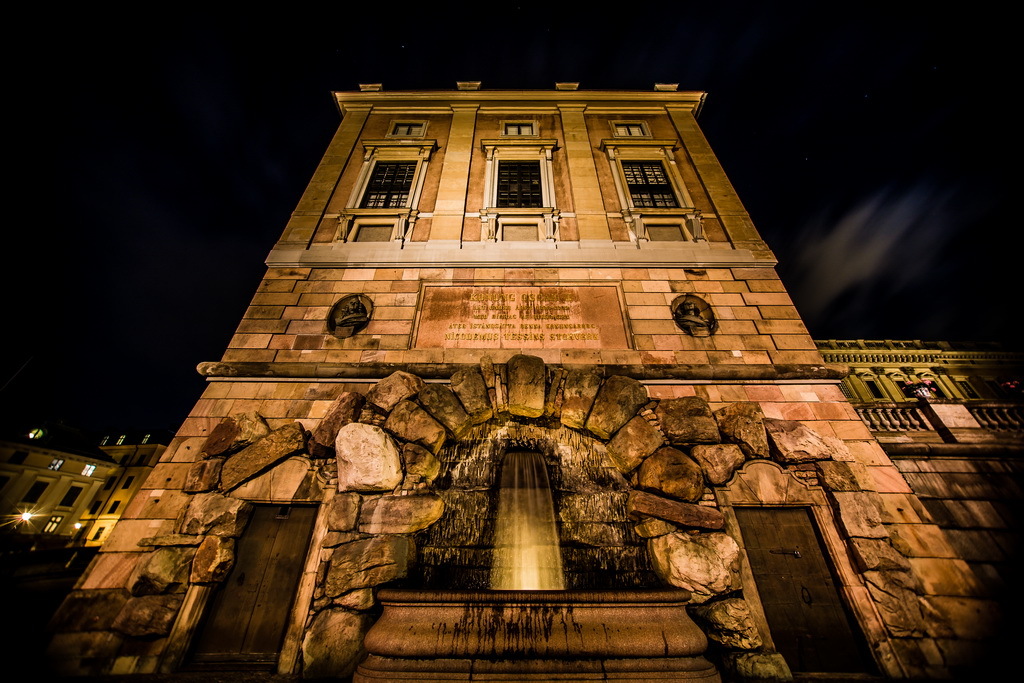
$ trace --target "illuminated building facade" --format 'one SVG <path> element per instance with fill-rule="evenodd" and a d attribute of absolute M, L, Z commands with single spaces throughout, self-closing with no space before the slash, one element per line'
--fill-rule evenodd
<path fill-rule="evenodd" d="M 363 639 L 379 615 L 382 588 L 480 589 L 490 566 L 494 470 L 512 445 L 542 454 L 554 488 L 568 588 L 649 590 L 669 585 L 692 591 L 690 612 L 712 643 L 708 656 L 729 680 L 824 673 L 901 678 L 941 677 L 977 661 L 998 607 L 843 390 L 847 367 L 826 362 L 774 270 L 775 263 L 696 123 L 705 95 L 661 84 L 649 92 L 584 91 L 566 82 L 549 91 L 488 91 L 469 81 L 450 92 L 386 92 L 378 84 L 335 94 L 342 123 L 267 261 L 268 271 L 221 360 L 199 364 L 208 387 L 56 619 L 50 653 L 65 674 L 152 673 L 208 666 L 258 666 L 311 678 L 350 675 L 368 681 L 402 658 Z M 615 651 L 602 659 L 566 658 L 581 680 L 637 653 Z M 455 666 L 456 653 L 429 656 Z M 502 667 L 498 654 L 478 666 Z"/>

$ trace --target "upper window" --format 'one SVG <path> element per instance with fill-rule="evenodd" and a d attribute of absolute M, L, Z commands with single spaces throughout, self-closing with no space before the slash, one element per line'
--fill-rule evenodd
<path fill-rule="evenodd" d="M 425 130 L 425 123 L 421 122 L 397 122 L 393 124 L 390 135 L 397 137 L 423 137 Z"/>
<path fill-rule="evenodd" d="M 36 503 L 47 488 L 50 483 L 36 480 L 22 498 L 21 502 L 30 503 Z"/>
<path fill-rule="evenodd" d="M 637 207 L 675 208 L 679 206 L 661 161 L 622 161 L 622 167 L 632 204 Z"/>
<path fill-rule="evenodd" d="M 378 162 L 375 166 L 361 204 L 361 208 L 400 208 L 405 206 L 408 200 L 417 166 L 417 162 Z"/>
<path fill-rule="evenodd" d="M 83 487 L 74 486 L 70 487 L 61 500 L 58 505 L 68 507 L 73 506 L 76 501 L 83 490 Z"/>
<path fill-rule="evenodd" d="M 536 135 L 536 130 L 533 122 L 506 122 L 503 126 L 503 135 L 510 136 L 531 136 Z"/>
<path fill-rule="evenodd" d="M 46 524 L 43 529 L 43 533 L 54 533 L 60 525 L 64 518 L 63 516 L 51 516 Z"/>
<path fill-rule="evenodd" d="M 82 475 L 87 476 L 92 476 L 96 469 L 96 465 L 89 463 L 83 468 Z"/>
<path fill-rule="evenodd" d="M 24 451 L 15 451 L 10 457 L 8 462 L 13 465 L 19 464 L 23 464 L 28 455 L 28 452 Z"/>
<path fill-rule="evenodd" d="M 640 122 L 613 122 L 614 135 L 618 137 L 645 137 L 649 136 L 645 124 Z"/>
<path fill-rule="evenodd" d="M 543 198 L 541 180 L 541 169 L 539 161 L 501 161 L 498 165 L 496 207 L 520 208 L 543 207 Z"/>
<path fill-rule="evenodd" d="M 64 459 L 54 458 L 48 466 L 48 469 L 53 470 L 60 470 L 64 463 Z"/>

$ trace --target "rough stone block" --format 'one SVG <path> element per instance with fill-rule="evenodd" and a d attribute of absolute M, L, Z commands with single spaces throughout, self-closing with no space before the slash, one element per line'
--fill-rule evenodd
<path fill-rule="evenodd" d="M 403 371 L 398 371 L 379 381 L 367 394 L 365 399 L 385 412 L 389 412 L 401 401 L 409 399 L 417 394 L 424 385 L 423 380 L 417 376 Z"/>
<path fill-rule="evenodd" d="M 765 425 L 771 448 L 771 456 L 782 464 L 791 464 L 831 459 L 834 452 L 847 451 L 838 439 L 822 436 L 802 423 L 794 421 L 765 418 Z"/>
<path fill-rule="evenodd" d="M 653 493 L 688 502 L 694 502 L 700 499 L 704 490 L 704 474 L 700 465 L 680 450 L 670 447 L 662 447 L 645 459 L 638 471 L 637 480 L 639 488 Z"/>
<path fill-rule="evenodd" d="M 508 410 L 511 414 L 526 417 L 535 418 L 543 415 L 546 390 L 546 366 L 543 360 L 537 356 L 521 355 L 514 355 L 506 363 L 508 395 Z"/>
<path fill-rule="evenodd" d="M 691 591 L 693 603 L 701 604 L 716 596 L 736 589 L 739 585 L 739 547 L 731 537 L 724 533 L 704 533 L 693 535 L 686 533 L 674 533 L 648 540 L 648 548 L 653 565 L 660 578 L 667 583 Z"/>
<path fill-rule="evenodd" d="M 608 439 L 625 424 L 636 415 L 637 411 L 648 402 L 647 392 L 643 385 L 635 379 L 617 375 L 608 378 L 600 388 L 585 424 L 587 430 L 602 439 Z"/>
<path fill-rule="evenodd" d="M 260 440 L 231 456 L 224 463 L 221 470 L 220 490 L 229 491 L 250 478 L 294 454 L 305 450 L 306 444 L 305 431 L 300 423 L 291 422 L 272 432 Z"/>
<path fill-rule="evenodd" d="M 214 583 L 222 581 L 229 573 L 233 565 L 235 557 L 235 539 L 215 536 L 207 536 L 199 546 L 192 561 L 189 582 L 194 584 L 201 583 Z"/>
<path fill-rule="evenodd" d="M 202 457 L 208 457 L 231 454 L 248 446 L 270 433 L 270 429 L 263 417 L 255 412 L 235 414 L 220 421 L 207 436 L 201 448 Z"/>
<path fill-rule="evenodd" d="M 447 437 L 444 427 L 419 406 L 411 401 L 402 401 L 396 405 L 384 424 L 384 428 L 402 440 L 418 444 L 435 454 L 439 452 Z"/>
<path fill-rule="evenodd" d="M 162 636 L 168 634 L 183 600 L 184 595 L 146 595 L 146 596 L 131 598 L 124 606 L 112 625 L 112 630 L 127 636 L 142 637 Z"/>
<path fill-rule="evenodd" d="M 338 463 L 338 491 L 390 491 L 401 483 L 403 476 L 399 452 L 390 436 L 379 427 L 361 423 L 350 423 L 339 430 L 335 446 Z"/>
<path fill-rule="evenodd" d="M 386 495 L 381 497 L 368 500 L 363 504 L 359 519 L 359 532 L 371 534 L 390 534 L 413 533 L 429 526 L 440 518 L 444 510 L 444 502 L 437 495 L 412 495 L 400 496 Z"/>
<path fill-rule="evenodd" d="M 342 392 L 331 405 L 324 416 L 310 433 L 309 444 L 310 453 L 313 457 L 320 458 L 329 457 L 334 454 L 334 447 L 338 432 L 341 427 L 357 420 L 365 403 L 365 397 L 361 394 L 354 392 Z"/>
<path fill-rule="evenodd" d="M 472 367 L 457 371 L 452 375 L 450 387 L 458 397 L 470 419 L 473 424 L 479 424 L 493 417 L 493 411 L 483 377 L 479 368 Z"/>
<path fill-rule="evenodd" d="M 724 442 L 738 445 L 746 457 L 757 458 L 766 458 L 770 455 L 764 423 L 764 416 L 759 404 L 751 402 L 737 402 L 729 404 L 713 413 L 718 425 L 718 428 Z"/>
<path fill-rule="evenodd" d="M 695 396 L 662 400 L 654 411 L 670 444 L 675 445 L 706 444 L 719 443 L 721 439 L 717 422 L 705 399 Z"/>
<path fill-rule="evenodd" d="M 688 527 L 707 529 L 724 529 L 724 518 L 721 512 L 713 508 L 672 500 L 641 491 L 631 491 L 627 500 L 627 511 L 632 516 L 644 515 L 661 519 Z"/>
<path fill-rule="evenodd" d="M 368 615 L 354 613 L 345 609 L 336 608 L 323 610 L 316 615 L 306 633 L 302 644 L 303 666 L 303 677 L 313 679 L 346 679 L 351 676 L 357 666 L 364 656 L 363 638 L 372 623 L 372 618 Z"/>
<path fill-rule="evenodd" d="M 237 537 L 241 535 L 252 513 L 252 507 L 250 503 L 216 493 L 206 493 L 193 496 L 183 514 L 178 527 L 178 533 L 193 535 L 211 535 Z"/>
<path fill-rule="evenodd" d="M 641 416 L 636 416 L 624 425 L 607 444 L 607 453 L 612 463 L 623 473 L 629 473 L 638 467 L 643 461 L 647 457 L 661 446 L 664 442 L 664 435 Z"/>
<path fill-rule="evenodd" d="M 456 439 L 461 438 L 472 424 L 468 414 L 455 393 L 445 385 L 431 383 L 424 386 L 418 394 L 418 401 L 423 408 L 442 424 L 454 435 Z"/>
<path fill-rule="evenodd" d="M 745 457 L 740 447 L 735 444 L 703 444 L 692 446 L 690 454 L 701 466 L 708 483 L 715 485 L 721 485 L 728 481 L 736 470 L 742 466 L 745 461 Z"/>
<path fill-rule="evenodd" d="M 560 420 L 563 425 L 578 429 L 583 428 L 601 384 L 601 377 L 592 370 L 588 369 L 572 369 L 567 374 L 563 387 Z"/>

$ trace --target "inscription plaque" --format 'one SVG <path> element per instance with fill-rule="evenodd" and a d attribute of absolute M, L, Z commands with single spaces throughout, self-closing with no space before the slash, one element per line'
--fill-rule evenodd
<path fill-rule="evenodd" d="M 557 348 L 628 349 L 626 333 L 615 286 L 533 286 L 455 287 L 425 286 L 416 345 L 422 347 L 478 348 Z"/>

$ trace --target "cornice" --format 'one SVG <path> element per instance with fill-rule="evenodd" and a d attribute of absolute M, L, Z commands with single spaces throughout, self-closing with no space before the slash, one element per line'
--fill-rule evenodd
<path fill-rule="evenodd" d="M 350 108 L 363 108 L 367 105 L 391 109 L 396 108 L 403 109 L 420 107 L 429 109 L 439 106 L 459 107 L 469 105 L 522 107 L 527 102 L 536 103 L 548 106 L 573 106 L 596 107 L 613 112 L 621 105 L 627 107 L 670 107 L 674 109 L 687 109 L 697 113 L 703 104 L 707 94 L 702 91 L 623 91 L 505 90 L 475 91 L 421 91 L 367 92 L 337 91 L 333 93 L 336 102 L 343 113 Z"/>

